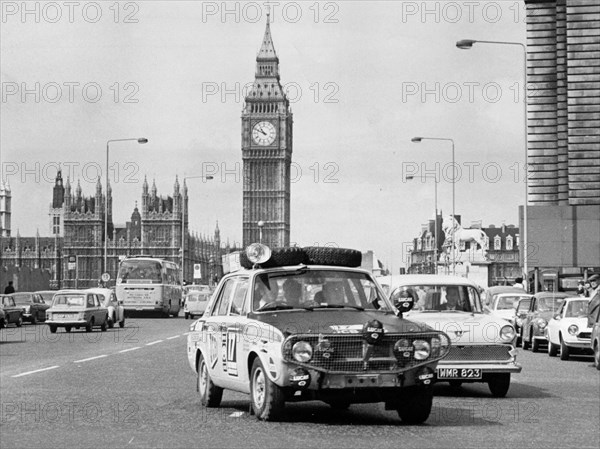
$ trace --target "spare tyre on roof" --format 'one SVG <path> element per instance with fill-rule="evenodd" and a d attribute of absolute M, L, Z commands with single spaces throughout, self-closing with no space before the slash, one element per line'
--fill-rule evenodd
<path fill-rule="evenodd" d="M 361 265 L 362 259 L 362 253 L 357 250 L 344 248 L 326 247 L 305 247 L 303 248 L 308 258 L 308 263 L 316 265 L 330 265 L 335 266 L 358 267 Z"/>
<path fill-rule="evenodd" d="M 263 268 L 268 268 L 282 266 L 305 264 L 308 264 L 308 257 L 303 248 L 297 247 L 283 247 L 279 248 L 275 248 L 271 249 L 271 257 L 265 262 L 259 265 Z M 249 269 L 253 267 L 253 263 L 248 258 L 245 252 L 240 253 L 240 265 L 245 268 Z"/>

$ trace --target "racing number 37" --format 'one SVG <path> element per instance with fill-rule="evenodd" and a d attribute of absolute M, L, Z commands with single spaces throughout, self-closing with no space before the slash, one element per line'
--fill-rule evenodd
<path fill-rule="evenodd" d="M 232 376 L 238 376 L 237 367 L 237 332 L 227 331 L 227 373 Z"/>

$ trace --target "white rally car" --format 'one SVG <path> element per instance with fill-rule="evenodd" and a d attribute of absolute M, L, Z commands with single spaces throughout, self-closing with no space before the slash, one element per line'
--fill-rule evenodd
<path fill-rule="evenodd" d="M 546 336 L 548 340 L 548 352 L 549 356 L 556 356 L 560 348 L 560 356 L 561 360 L 568 360 L 571 353 L 577 352 L 585 354 L 592 354 L 591 345 L 590 347 L 592 327 L 588 327 L 588 321 L 587 319 L 589 298 L 581 297 L 565 298 L 558 312 L 548 323 L 546 330 Z"/>
<path fill-rule="evenodd" d="M 437 382 L 448 382 L 453 386 L 459 386 L 465 382 L 486 382 L 493 396 L 504 397 L 508 392 L 512 373 L 519 373 L 522 368 L 516 362 L 515 329 L 509 322 L 499 317 L 483 312 L 477 285 L 466 278 L 440 275 L 392 275 L 378 278 L 379 283 L 390 291 L 390 298 L 393 302 L 402 297 L 412 297 L 416 303 L 414 309 L 405 315 L 412 320 L 424 323 L 449 335 L 452 343 L 449 355 L 437 365 Z"/>
<path fill-rule="evenodd" d="M 352 403 L 384 402 L 387 410 L 395 410 L 405 423 L 423 423 L 430 414 L 433 396 L 432 383 L 437 362 L 449 352 L 449 337 L 444 333 L 407 320 L 401 316 L 414 305 L 408 300 L 392 305 L 368 271 L 358 269 L 362 255 L 359 251 L 330 248 L 284 248 L 272 252 L 264 245 L 252 244 L 241 259 L 242 266 L 251 267 L 228 274 L 220 282 L 203 316 L 191 325 L 187 346 L 189 365 L 197 373 L 197 390 L 205 407 L 219 407 L 224 388 L 249 394 L 253 413 L 261 420 L 278 420 L 286 402 L 321 400 L 338 409 L 348 408 Z"/>

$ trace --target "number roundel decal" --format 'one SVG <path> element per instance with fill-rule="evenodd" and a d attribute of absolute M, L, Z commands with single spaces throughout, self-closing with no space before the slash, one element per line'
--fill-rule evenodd
<path fill-rule="evenodd" d="M 262 121 L 255 124 L 252 131 L 252 137 L 255 143 L 259 145 L 264 146 L 271 145 L 274 141 L 276 136 L 276 132 L 275 127 L 271 122 L 266 121 Z"/>

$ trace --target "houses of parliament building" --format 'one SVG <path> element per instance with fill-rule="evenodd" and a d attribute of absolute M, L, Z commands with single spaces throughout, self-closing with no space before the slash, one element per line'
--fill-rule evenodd
<path fill-rule="evenodd" d="M 176 176 L 171 195 L 159 195 L 154 180 L 151 187 L 145 177 L 142 187 L 140 208 L 136 202 L 129 221 L 123 226 L 114 225 L 112 211 L 113 202 L 110 185 L 105 194 L 100 179 L 96 184 L 94 194 L 85 196 L 79 183 L 74 188 L 68 178 L 64 182 L 60 169 L 56 175 L 49 212 L 51 237 L 21 237 L 18 232 L 13 236 L 10 229 L 10 187 L 3 184 L 2 195 L 3 232 L 1 237 L 0 268 L 5 274 L 26 269 L 49 273 L 51 288 L 85 288 L 97 286 L 104 270 L 110 274 L 111 280 L 108 284 L 113 285 L 117 273 L 119 261 L 125 257 L 142 255 L 167 259 L 181 265 L 182 218 L 184 219 L 185 251 L 184 279 L 201 283 L 212 283 L 222 275 L 222 255 L 234 250 L 228 243 L 222 244 L 218 222 L 212 236 L 200 236 L 188 231 L 188 193 L 185 181 L 181 186 Z M 108 212 L 107 268 L 103 269 L 105 209 Z M 200 277 L 194 276 L 194 265 L 200 265 Z"/>

